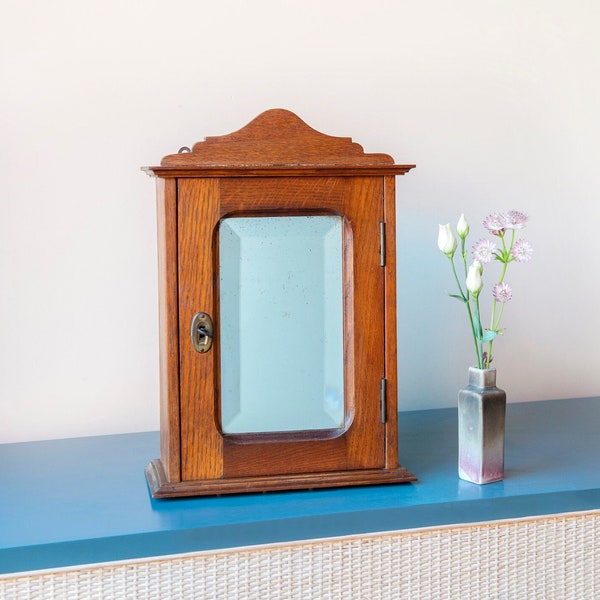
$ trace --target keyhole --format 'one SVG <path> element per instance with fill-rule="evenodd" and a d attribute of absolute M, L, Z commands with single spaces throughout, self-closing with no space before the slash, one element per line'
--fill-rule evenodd
<path fill-rule="evenodd" d="M 201 353 L 207 352 L 212 347 L 213 327 L 212 321 L 208 313 L 199 312 L 193 317 L 191 327 L 191 340 L 195 350 Z"/>

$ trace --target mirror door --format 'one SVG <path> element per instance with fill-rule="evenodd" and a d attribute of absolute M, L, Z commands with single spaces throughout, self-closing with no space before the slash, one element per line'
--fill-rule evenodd
<path fill-rule="evenodd" d="M 383 219 L 383 186 L 381 178 L 325 177 L 296 178 L 218 179 L 178 179 L 178 260 L 180 335 L 180 403 L 182 430 L 182 478 L 186 480 L 382 468 L 385 463 L 385 425 L 381 419 L 380 390 L 385 371 L 384 340 L 384 269 L 379 265 L 380 223 Z M 190 338 L 199 333 L 189 330 L 198 312 L 210 315 L 212 330 L 199 330 L 211 346 L 207 352 L 198 351 Z"/>

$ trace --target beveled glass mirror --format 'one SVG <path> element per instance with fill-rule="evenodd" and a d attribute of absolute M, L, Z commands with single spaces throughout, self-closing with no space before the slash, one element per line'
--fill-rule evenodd
<path fill-rule="evenodd" d="M 338 216 L 269 216 L 222 219 L 219 228 L 219 286 L 221 429 L 226 434 L 342 429 L 345 420 L 344 399 L 342 218 Z"/>

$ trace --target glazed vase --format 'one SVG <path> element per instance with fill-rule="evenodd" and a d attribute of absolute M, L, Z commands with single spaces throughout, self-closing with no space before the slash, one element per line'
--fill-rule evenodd
<path fill-rule="evenodd" d="M 496 368 L 482 369 L 470 367 L 468 385 L 459 391 L 458 402 L 459 461 L 459 478 L 477 484 L 484 484 L 502 480 L 504 476 L 504 453 L 506 392 L 496 387 Z"/>

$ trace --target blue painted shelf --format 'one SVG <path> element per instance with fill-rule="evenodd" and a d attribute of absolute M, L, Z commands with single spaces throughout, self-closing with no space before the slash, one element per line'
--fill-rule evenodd
<path fill-rule="evenodd" d="M 0 574 L 118 560 L 335 536 L 397 530 L 596 509 L 600 509 L 600 397 L 512 404 L 507 408 L 506 480 L 480 487 L 457 478 L 457 410 L 451 409 L 406 412 L 399 415 L 400 459 L 419 479 L 417 483 L 231 496 L 157 500 L 150 498 L 143 467 L 159 454 L 159 433 L 155 432 L 0 445 Z"/>

